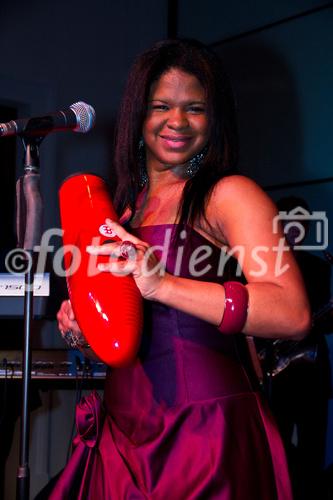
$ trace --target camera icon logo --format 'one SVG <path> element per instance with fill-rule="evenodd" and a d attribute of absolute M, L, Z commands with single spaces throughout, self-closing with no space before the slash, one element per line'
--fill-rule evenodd
<path fill-rule="evenodd" d="M 292 246 L 294 250 L 325 250 L 328 246 L 328 219 L 325 211 L 316 211 L 310 212 L 302 207 L 298 206 L 288 212 L 284 211 L 280 211 L 278 215 L 273 218 L 273 232 L 277 234 L 279 222 L 282 223 L 284 233 L 288 241 L 292 239 Z M 302 243 L 306 236 L 307 238 L 307 243 Z"/>

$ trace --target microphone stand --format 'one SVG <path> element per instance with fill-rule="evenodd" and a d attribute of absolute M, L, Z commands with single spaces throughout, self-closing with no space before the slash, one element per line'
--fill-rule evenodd
<path fill-rule="evenodd" d="M 29 458 L 30 416 L 30 393 L 31 371 L 31 331 L 33 319 L 33 290 L 36 261 L 34 253 L 34 247 L 40 244 L 42 223 L 42 203 L 40 191 L 39 156 L 39 146 L 44 137 L 31 137 L 23 134 L 21 136 L 25 152 L 24 157 L 24 175 L 20 177 L 17 183 L 17 198 L 18 208 L 17 223 L 18 245 L 24 248 L 26 268 L 25 278 L 24 313 L 24 341 L 22 359 L 22 409 L 20 427 L 20 441 L 19 464 L 17 472 L 16 489 L 16 500 L 29 500 L 30 481 Z"/>

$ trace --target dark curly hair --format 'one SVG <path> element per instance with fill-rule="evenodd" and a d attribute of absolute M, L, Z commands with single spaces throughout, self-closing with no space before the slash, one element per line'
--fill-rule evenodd
<path fill-rule="evenodd" d="M 137 58 L 130 72 L 121 106 L 116 130 L 114 160 L 117 177 L 117 187 L 115 195 L 115 208 L 120 215 L 128 206 L 134 216 L 136 198 L 140 190 L 140 166 L 138 156 L 138 147 L 147 110 L 147 102 L 151 86 L 163 73 L 172 68 L 178 68 L 197 77 L 206 92 L 209 129 L 208 151 L 197 174 L 186 181 L 178 212 L 180 227 L 184 224 L 192 225 L 197 218 L 205 215 L 205 208 L 211 192 L 219 179 L 234 172 L 238 157 L 238 134 L 234 98 L 230 83 L 219 57 L 208 47 L 195 40 L 162 40 Z"/>

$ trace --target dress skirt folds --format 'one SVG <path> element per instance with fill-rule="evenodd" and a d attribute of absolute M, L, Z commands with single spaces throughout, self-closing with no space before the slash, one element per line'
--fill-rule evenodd
<path fill-rule="evenodd" d="M 255 391 L 239 358 L 235 337 L 222 335 L 216 327 L 194 317 L 156 302 L 146 302 L 145 325 L 141 348 L 135 363 L 129 367 L 111 370 L 107 376 L 103 404 L 96 392 L 83 399 L 77 408 L 77 433 L 73 445 L 74 450 L 51 495 L 51 500 L 73 499 L 92 500 L 168 500 L 212 499 L 227 500 L 288 500 L 292 499 L 284 450 L 274 422 L 259 393 Z M 171 225 L 141 227 L 137 235 L 155 247 L 155 252 L 166 264 L 168 272 L 206 281 L 224 282 L 226 273 L 221 270 L 220 251 L 194 230 L 185 236 L 185 252 L 170 242 Z M 190 269 L 190 256 L 195 252 L 206 252 L 208 258 L 194 269 Z"/>

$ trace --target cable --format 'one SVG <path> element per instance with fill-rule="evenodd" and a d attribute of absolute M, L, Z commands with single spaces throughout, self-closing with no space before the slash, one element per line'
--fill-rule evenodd
<path fill-rule="evenodd" d="M 83 370 L 81 370 L 81 362 L 79 356 L 75 356 L 75 364 L 76 362 L 75 371 L 75 398 L 74 413 L 72 426 L 69 441 L 66 457 L 66 463 L 68 463 L 72 450 L 72 442 L 74 438 L 76 423 L 76 409 L 81 399 L 82 395 Z M 81 375 L 79 378 L 78 372 L 81 371 Z"/>
<path fill-rule="evenodd" d="M 6 417 L 7 399 L 7 387 L 8 381 L 7 377 L 8 369 L 8 363 L 7 358 L 3 358 L 3 361 L 2 361 L 4 368 L 5 373 L 3 391 L 3 398 L 2 396 L 3 404 L 3 412 L 1 416 L 0 417 L 0 426 L 4 422 Z"/>
<path fill-rule="evenodd" d="M 326 4 L 306 10 L 297 14 L 292 15 L 264 25 L 226 38 L 209 44 L 212 48 L 214 46 L 231 42 L 253 35 L 261 32 L 292 21 L 302 18 L 333 7 L 333 2 L 328 2 Z"/>

